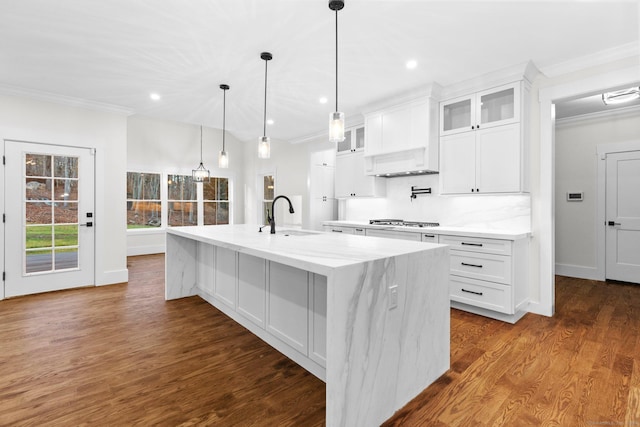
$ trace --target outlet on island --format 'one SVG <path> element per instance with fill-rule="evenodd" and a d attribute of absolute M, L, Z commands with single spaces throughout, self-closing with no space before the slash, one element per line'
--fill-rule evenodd
<path fill-rule="evenodd" d="M 396 308 L 398 304 L 398 285 L 396 284 L 389 287 L 389 310 Z"/>

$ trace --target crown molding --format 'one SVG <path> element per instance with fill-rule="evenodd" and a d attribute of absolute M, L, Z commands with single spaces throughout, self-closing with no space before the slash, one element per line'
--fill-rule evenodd
<path fill-rule="evenodd" d="M 569 126 L 587 121 L 609 119 L 615 117 L 621 117 L 632 116 L 640 114 L 640 104 L 632 106 L 597 112 L 584 114 L 576 116 L 568 117 L 556 120 L 556 127 L 563 128 L 561 127 Z"/>
<path fill-rule="evenodd" d="M 31 98 L 36 100 L 58 104 L 72 107 L 83 108 L 103 112 L 127 115 L 128 116 L 134 114 L 134 110 L 116 105 L 67 96 L 53 93 L 4 84 L 0 84 L 0 94 L 4 95 Z"/>
<path fill-rule="evenodd" d="M 544 67 L 540 67 L 542 72 L 546 77 L 551 78 L 604 64 L 631 57 L 636 56 L 640 57 L 640 41 L 634 41 L 629 43 L 618 46 L 595 53 L 555 64 L 552 64 Z"/>

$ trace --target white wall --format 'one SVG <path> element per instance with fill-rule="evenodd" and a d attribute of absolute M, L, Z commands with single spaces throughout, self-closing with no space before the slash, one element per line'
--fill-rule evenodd
<path fill-rule="evenodd" d="M 126 176 L 125 160 L 127 151 L 126 128 L 126 115 L 51 103 L 22 97 L 0 95 L 0 138 L 50 144 L 96 148 L 95 215 L 95 243 L 96 247 L 95 284 L 101 285 L 125 282 L 129 279 L 126 265 Z M 0 203 L 4 204 L 4 182 L 0 187 Z M 4 229 L 0 238 L 4 242 Z M 119 206 L 123 209 L 113 209 Z"/>
<path fill-rule="evenodd" d="M 601 279 L 597 274 L 598 263 L 597 256 L 597 229 L 605 226 L 597 220 L 596 188 L 598 183 L 596 146 L 631 141 L 640 141 L 640 108 L 614 115 L 609 114 L 561 121 L 557 123 L 555 137 L 555 210 L 556 214 L 555 221 L 556 227 L 555 254 L 556 273 L 582 278 Z M 584 192 L 584 202 L 567 202 L 566 192 Z"/>
<path fill-rule="evenodd" d="M 200 162 L 200 126 L 134 115 L 129 117 L 127 124 L 127 158 L 126 167 L 128 171 L 170 173 L 190 175 Z M 222 129 L 203 127 L 202 145 L 203 163 L 213 176 L 228 177 L 231 182 L 232 202 L 230 223 L 244 223 L 243 173 L 244 167 L 244 144 L 227 131 L 225 138 L 225 147 L 230 159 L 228 169 L 219 169 L 217 165 L 218 153 L 222 147 Z M 163 252 L 165 247 L 165 230 L 161 229 L 139 229 L 127 231 L 127 255 Z"/>

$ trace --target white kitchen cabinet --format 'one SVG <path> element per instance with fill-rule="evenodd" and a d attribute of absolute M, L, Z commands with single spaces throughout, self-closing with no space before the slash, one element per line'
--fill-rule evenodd
<path fill-rule="evenodd" d="M 528 284 L 528 239 L 509 240 L 445 235 L 441 235 L 439 243 L 450 245 L 450 295 L 452 307 L 513 323 L 520 319 L 525 313 L 529 299 Z"/>
<path fill-rule="evenodd" d="M 528 146 L 528 120 L 529 86 L 525 79 L 440 102 L 440 194 L 513 193 L 529 191 Z"/>
<path fill-rule="evenodd" d="M 309 296 L 309 358 L 324 367 L 326 366 L 327 334 L 327 277 L 316 274 L 310 274 L 311 280 Z"/>
<path fill-rule="evenodd" d="M 438 164 L 437 101 L 431 96 L 427 96 L 370 113 L 365 114 L 366 141 L 365 148 L 365 173 L 373 175 L 389 176 L 406 173 L 423 173 L 427 171 L 438 172 Z"/>
<path fill-rule="evenodd" d="M 442 136 L 471 131 L 519 122 L 521 115 L 521 81 L 489 89 L 444 101 L 440 103 L 440 135 Z"/>
<path fill-rule="evenodd" d="M 441 171 L 440 170 L 441 194 L 490 193 L 500 193 L 521 192 L 524 187 L 524 178 L 522 174 L 522 150 L 520 126 L 519 122 L 513 124 L 440 137 Z"/>
<path fill-rule="evenodd" d="M 422 242 L 433 243 L 439 243 L 439 238 L 437 234 L 429 233 L 421 233 L 421 240 Z"/>
<path fill-rule="evenodd" d="M 262 328 L 265 328 L 266 294 L 266 261 L 262 258 L 256 257 L 242 253 L 238 253 L 238 302 L 237 311 L 251 321 Z"/>
<path fill-rule="evenodd" d="M 309 273 L 303 270 L 274 262 L 270 262 L 268 272 L 267 313 L 267 319 L 266 326 L 268 331 L 304 355 L 308 355 L 308 327 Z"/>
<path fill-rule="evenodd" d="M 219 247 L 215 247 L 215 267 L 214 290 L 214 296 L 225 304 L 234 309 L 236 308 L 236 280 L 237 276 L 236 261 L 236 252 L 234 251 Z"/>
<path fill-rule="evenodd" d="M 414 232 L 409 232 L 394 230 L 389 230 L 369 228 L 365 230 L 365 236 L 379 237 L 406 240 L 421 241 L 421 234 Z"/>
<path fill-rule="evenodd" d="M 335 219 L 337 218 L 337 202 L 335 198 L 335 150 L 330 149 L 311 153 L 311 163 L 310 184 L 309 188 L 310 196 L 309 201 L 310 205 L 309 212 L 310 228 L 314 230 L 320 230 L 322 222 Z"/>
<path fill-rule="evenodd" d="M 360 126 L 345 129 L 345 140 L 341 142 L 337 143 L 337 147 L 336 152 L 339 155 L 361 151 L 365 148 L 365 129 L 364 124 Z"/>
<path fill-rule="evenodd" d="M 382 197 L 385 195 L 386 185 L 382 178 L 365 175 L 364 168 L 364 153 L 360 151 L 350 153 L 341 155 L 336 157 L 335 180 L 335 197 L 339 199 L 342 198 L 365 197 Z"/>

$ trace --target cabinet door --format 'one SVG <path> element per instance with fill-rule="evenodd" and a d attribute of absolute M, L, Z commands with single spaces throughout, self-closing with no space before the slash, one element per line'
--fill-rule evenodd
<path fill-rule="evenodd" d="M 266 260 L 242 253 L 238 253 L 238 307 L 237 311 L 254 323 L 263 328 L 265 327 L 265 318 L 266 278 Z"/>
<path fill-rule="evenodd" d="M 354 192 L 353 187 L 352 177 L 355 173 L 354 169 L 355 163 L 354 159 L 358 154 L 349 153 L 351 154 L 339 156 L 336 158 L 335 179 L 335 198 L 343 198 L 352 197 Z M 362 170 L 362 174 L 364 175 L 364 170 Z"/>
<path fill-rule="evenodd" d="M 344 141 L 340 142 L 337 143 L 337 153 L 340 154 L 344 153 L 348 153 L 352 151 L 352 141 L 351 143 L 352 134 L 351 130 L 345 130 L 345 137 Z"/>
<path fill-rule="evenodd" d="M 303 354 L 307 356 L 308 342 L 308 272 L 300 269 L 273 262 L 269 263 L 268 299 L 267 303 L 268 307 L 267 326 L 268 331 Z"/>
<path fill-rule="evenodd" d="M 516 82 L 511 84 L 494 88 L 476 93 L 476 129 L 481 129 L 513 123 L 520 121 L 520 82 Z"/>
<path fill-rule="evenodd" d="M 481 129 L 476 132 L 476 189 L 481 193 L 517 192 L 521 190 L 521 162 L 520 125 L 516 123 L 510 125 Z"/>
<path fill-rule="evenodd" d="M 440 138 L 440 168 L 441 194 L 455 194 L 475 192 L 475 136 L 475 132 L 467 132 Z"/>
<path fill-rule="evenodd" d="M 310 198 L 334 198 L 335 190 L 335 167 L 318 165 L 313 164 L 311 167 L 311 178 L 309 192 L 310 194 Z"/>
<path fill-rule="evenodd" d="M 470 95 L 445 101 L 440 103 L 440 135 L 447 135 L 471 131 L 475 123 L 475 95 Z"/>
<path fill-rule="evenodd" d="M 420 233 L 407 232 L 392 230 L 366 229 L 366 235 L 376 237 L 390 238 L 404 240 L 409 240 L 420 241 L 421 237 Z"/>
<path fill-rule="evenodd" d="M 351 234 L 355 234 L 355 228 L 351 227 L 339 226 L 324 226 L 324 231 L 336 233 Z"/>
<path fill-rule="evenodd" d="M 312 274 L 312 281 L 309 304 L 309 357 L 322 366 L 326 366 L 326 337 L 327 321 L 326 317 L 327 313 L 327 277 L 322 275 Z"/>
<path fill-rule="evenodd" d="M 220 247 L 215 247 L 215 270 L 214 293 L 215 297 L 231 307 L 235 309 L 236 303 L 236 252 Z"/>
<path fill-rule="evenodd" d="M 337 199 L 313 198 L 310 201 L 310 221 L 309 228 L 320 231 L 323 230 L 322 222 L 327 221 L 335 220 L 337 217 Z"/>

